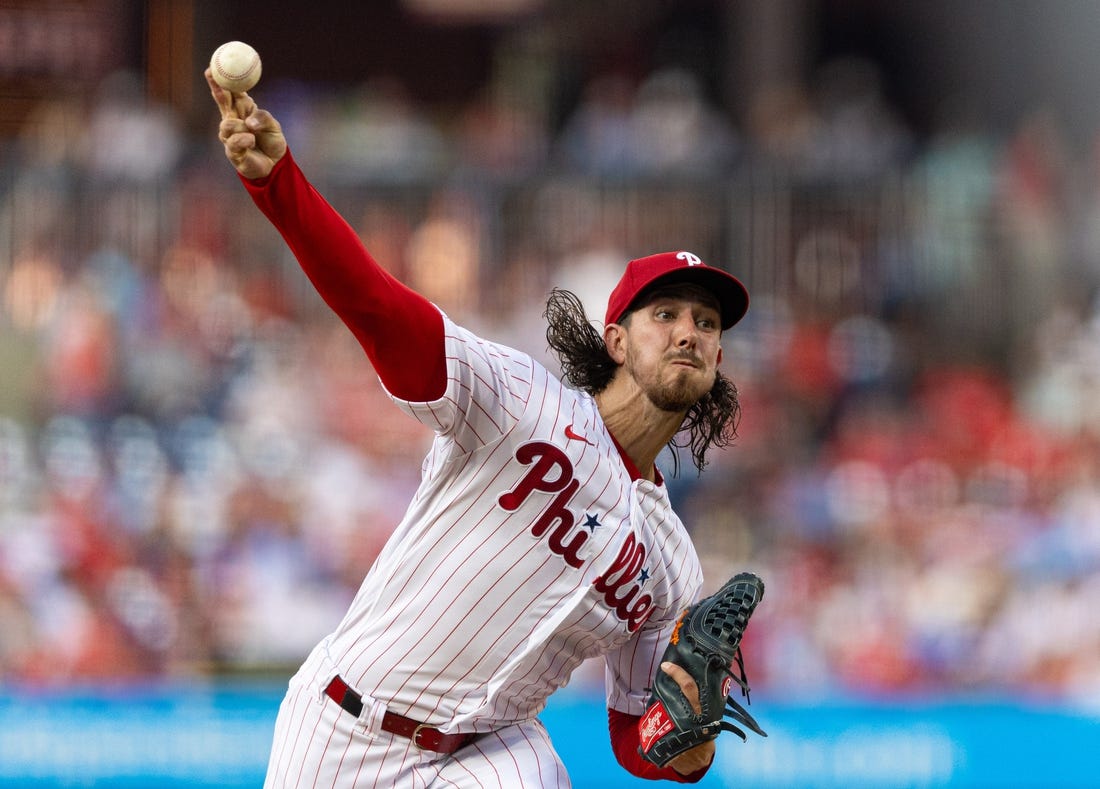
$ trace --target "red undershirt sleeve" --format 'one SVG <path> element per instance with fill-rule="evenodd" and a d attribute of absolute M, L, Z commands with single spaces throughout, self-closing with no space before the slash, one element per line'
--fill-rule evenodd
<path fill-rule="evenodd" d="M 267 177 L 253 180 L 240 178 L 255 203 L 281 234 L 320 296 L 348 327 L 364 349 L 386 389 L 401 399 L 418 402 L 436 400 L 444 393 L 447 381 L 443 316 L 427 298 L 410 289 L 382 268 L 364 248 L 359 236 L 306 179 L 288 150 Z"/>
<path fill-rule="evenodd" d="M 670 767 L 660 768 L 643 758 L 638 752 L 640 741 L 638 731 L 639 717 L 608 708 L 608 718 L 612 749 L 620 765 L 629 772 L 637 777 L 652 780 L 668 780 L 683 783 L 695 783 L 702 779 L 709 769 L 709 766 L 689 775 L 682 775 Z"/>

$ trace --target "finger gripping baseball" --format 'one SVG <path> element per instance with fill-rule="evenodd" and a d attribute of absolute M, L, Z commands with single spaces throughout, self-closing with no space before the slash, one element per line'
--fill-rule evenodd
<path fill-rule="evenodd" d="M 767 736 L 754 719 L 729 693 L 736 683 L 748 702 L 750 691 L 739 646 L 751 616 L 763 596 L 764 584 L 754 573 L 740 573 L 732 578 L 718 591 L 689 608 L 682 616 L 661 659 L 674 663 L 689 673 L 698 685 L 700 712 L 696 712 L 676 681 L 662 670 L 656 673 L 647 707 L 639 725 L 640 754 L 662 768 L 678 755 L 717 737 L 723 731 L 731 731 L 744 740 L 748 738 L 741 726 L 763 736 Z"/>

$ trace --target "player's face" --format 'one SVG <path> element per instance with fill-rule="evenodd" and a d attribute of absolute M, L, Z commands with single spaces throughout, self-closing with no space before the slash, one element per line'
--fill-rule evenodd
<path fill-rule="evenodd" d="M 721 317 L 716 300 L 703 290 L 694 287 L 661 291 L 630 315 L 626 340 L 625 368 L 652 403 L 662 410 L 673 412 L 686 411 L 712 388 L 721 359 L 720 338 Z"/>

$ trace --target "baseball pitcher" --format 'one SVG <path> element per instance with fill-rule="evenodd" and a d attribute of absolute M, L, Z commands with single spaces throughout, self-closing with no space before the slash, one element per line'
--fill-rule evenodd
<path fill-rule="evenodd" d="M 206 74 L 221 115 L 219 138 L 246 191 L 286 241 L 318 292 L 358 339 L 395 406 L 431 428 L 436 436 L 422 467 L 422 481 L 397 529 L 367 574 L 342 622 L 315 648 L 292 679 L 278 714 L 266 787 L 568 787 L 568 775 L 537 715 L 579 664 L 597 655 L 605 659 L 609 732 L 617 760 L 635 776 L 684 782 L 699 781 L 711 763 L 719 730 L 741 730 L 722 720 L 728 700 L 736 721 L 763 733 L 727 692 L 735 683 L 748 692 L 738 645 L 764 588 L 755 575 L 730 584 L 722 598 L 701 609 L 702 570 L 688 534 L 673 510 L 655 458 L 675 436 L 688 434 L 694 463 L 701 469 L 708 449 L 732 441 L 739 411 L 735 387 L 719 372 L 721 335 L 747 311 L 748 295 L 738 279 L 682 250 L 631 260 L 610 298 L 602 334 L 587 319 L 577 297 L 554 290 L 547 306 L 548 340 L 561 359 L 567 385 L 522 352 L 475 335 L 386 272 L 363 247 L 356 233 L 313 188 L 295 162 L 278 122 L 246 93 L 229 93 Z"/>

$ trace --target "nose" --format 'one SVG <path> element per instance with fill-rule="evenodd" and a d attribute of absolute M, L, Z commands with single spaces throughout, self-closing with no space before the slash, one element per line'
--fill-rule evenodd
<path fill-rule="evenodd" d="M 698 329 L 693 315 L 688 314 L 683 316 L 676 322 L 675 331 L 675 342 L 677 347 L 683 349 L 694 349 L 698 341 Z"/>

